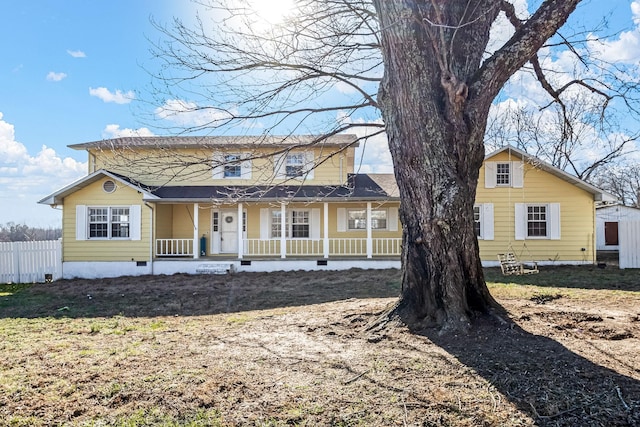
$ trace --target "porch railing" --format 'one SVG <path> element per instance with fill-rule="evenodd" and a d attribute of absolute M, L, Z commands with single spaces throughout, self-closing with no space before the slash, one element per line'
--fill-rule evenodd
<path fill-rule="evenodd" d="M 194 243 L 193 239 L 156 239 L 156 256 L 194 256 L 193 243 Z"/>
<path fill-rule="evenodd" d="M 366 256 L 367 252 L 367 238 L 336 238 L 334 239 L 329 239 L 329 255 L 346 256 Z"/>
<path fill-rule="evenodd" d="M 388 256 L 395 255 L 399 256 L 401 253 L 401 248 L 402 238 L 374 238 L 372 240 L 373 248 L 372 246 L 374 256 Z"/>
<path fill-rule="evenodd" d="M 327 240 L 329 245 L 328 256 L 367 256 L 367 238 L 332 238 Z M 281 257 L 281 239 L 243 239 L 243 256 L 258 256 Z M 193 239 L 156 239 L 156 256 L 165 257 L 193 256 Z M 324 256 L 324 239 L 286 239 L 286 256 Z M 372 238 L 372 256 L 398 256 L 401 252 L 401 238 Z"/>

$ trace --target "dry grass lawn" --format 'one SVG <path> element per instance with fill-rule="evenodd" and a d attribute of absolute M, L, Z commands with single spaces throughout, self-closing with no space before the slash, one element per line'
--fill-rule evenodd
<path fill-rule="evenodd" d="M 486 271 L 492 293 L 511 316 L 507 325 L 480 318 L 472 332 L 465 336 L 440 336 L 434 332 L 412 333 L 399 324 L 376 333 L 366 332 L 366 325 L 395 300 L 400 288 L 398 271 L 305 272 L 195 276 L 185 275 L 61 281 L 50 284 L 0 286 L 0 426 L 560 426 L 640 426 L 640 273 L 589 267 L 546 267 L 539 275 L 504 279 L 494 268 Z"/>

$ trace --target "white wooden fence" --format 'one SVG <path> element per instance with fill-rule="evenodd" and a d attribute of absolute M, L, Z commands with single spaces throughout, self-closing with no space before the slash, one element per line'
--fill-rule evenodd
<path fill-rule="evenodd" d="M 62 277 L 62 240 L 54 241 L 16 242 L 0 242 L 0 283 L 25 283 L 44 282 L 48 280 L 56 280 Z"/>
<path fill-rule="evenodd" d="M 619 240 L 619 268 L 623 269 L 630 268 L 640 268 L 640 221 L 620 221 L 618 230 Z"/>

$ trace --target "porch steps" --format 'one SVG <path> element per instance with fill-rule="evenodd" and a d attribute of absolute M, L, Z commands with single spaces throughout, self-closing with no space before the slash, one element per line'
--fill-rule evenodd
<path fill-rule="evenodd" d="M 235 270 L 234 264 L 228 263 L 222 263 L 216 262 L 218 263 L 207 263 L 199 264 L 196 269 L 196 273 L 201 274 L 224 274 L 233 273 Z"/>

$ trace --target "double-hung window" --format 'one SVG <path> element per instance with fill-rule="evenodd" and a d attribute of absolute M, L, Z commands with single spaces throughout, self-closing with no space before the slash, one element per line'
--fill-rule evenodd
<path fill-rule="evenodd" d="M 529 204 L 521 203 L 515 203 L 515 240 L 536 239 L 547 239 L 556 240 L 561 238 L 561 226 L 560 203 L 533 203 Z"/>
<path fill-rule="evenodd" d="M 548 226 L 547 219 L 548 221 L 547 207 L 546 205 L 527 205 L 527 237 L 548 237 Z"/>
<path fill-rule="evenodd" d="M 305 157 L 304 153 L 290 153 L 286 155 L 285 174 L 287 178 L 294 178 L 303 176 L 305 171 Z"/>
<path fill-rule="evenodd" d="M 238 180 L 248 180 L 252 178 L 252 161 L 250 153 L 223 153 L 219 152 L 214 154 L 212 164 L 213 179 Z"/>
<path fill-rule="evenodd" d="M 96 239 L 107 239 L 130 238 L 130 208 L 126 207 L 88 207 L 88 237 Z"/>
<path fill-rule="evenodd" d="M 285 237 L 300 238 L 310 238 L 310 212 L 307 210 L 291 210 L 286 212 L 285 217 Z M 273 210 L 271 213 L 271 238 L 282 238 L 282 215 L 280 210 Z"/>
<path fill-rule="evenodd" d="M 507 187 L 518 188 L 524 188 L 524 172 L 525 168 L 523 162 L 517 161 L 486 161 L 484 164 L 485 184 L 485 188 Z"/>
<path fill-rule="evenodd" d="M 235 178 L 239 178 L 242 176 L 242 172 L 241 157 L 236 154 L 226 154 L 224 157 L 224 166 L 223 177 L 226 179 Z"/>
<path fill-rule="evenodd" d="M 511 163 L 508 162 L 504 163 L 496 163 L 496 185 L 501 186 L 507 186 L 511 184 Z"/>
<path fill-rule="evenodd" d="M 291 234 L 293 238 L 309 238 L 310 234 L 309 211 L 291 211 L 292 220 L 291 221 L 292 226 L 292 230 Z"/>
<path fill-rule="evenodd" d="M 366 229 L 366 224 L 367 218 L 365 209 L 349 209 L 347 212 L 347 229 L 352 230 L 359 230 Z M 388 211 L 385 209 L 376 209 L 371 211 L 371 228 L 377 230 L 383 230 L 387 229 L 387 221 Z"/>
<path fill-rule="evenodd" d="M 274 175 L 277 179 L 300 180 L 312 180 L 314 177 L 314 155 L 313 151 L 292 151 L 290 152 L 282 153 L 275 155 L 273 159 L 274 163 Z"/>

